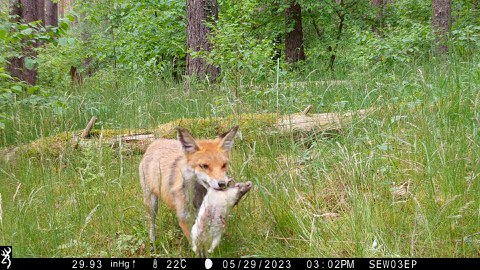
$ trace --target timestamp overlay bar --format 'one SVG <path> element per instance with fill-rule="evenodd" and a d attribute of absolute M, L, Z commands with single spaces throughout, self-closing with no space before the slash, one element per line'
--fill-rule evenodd
<path fill-rule="evenodd" d="M 45 268 L 66 269 L 181 269 L 201 270 L 200 269 L 224 270 L 235 269 L 293 269 L 297 270 L 324 269 L 427 269 L 449 268 L 454 269 L 477 269 L 480 264 L 480 258 L 227 258 L 223 259 L 217 258 L 208 259 L 192 258 L 77 258 L 11 258 L 11 265 L 10 269 L 41 269 Z M 0 269 L 7 269 L 5 265 L 0 264 Z"/>

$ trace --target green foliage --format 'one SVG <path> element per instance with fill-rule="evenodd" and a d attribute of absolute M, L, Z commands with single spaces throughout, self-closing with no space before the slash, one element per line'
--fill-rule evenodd
<path fill-rule="evenodd" d="M 389 5 L 387 5 L 384 16 L 385 24 L 387 26 L 396 26 L 409 25 L 413 23 L 427 24 L 431 24 L 432 1 L 416 0 L 402 0 L 393 2 Z"/>
<path fill-rule="evenodd" d="M 4 14 L 0 17 L 0 46 L 1 50 L 0 57 L 0 109 L 17 102 L 27 104 L 51 107 L 54 111 L 58 111 L 63 105 L 61 99 L 52 96 L 41 90 L 40 86 L 31 86 L 13 77 L 5 71 L 8 61 L 14 57 L 21 58 L 24 52 L 26 47 L 34 47 L 34 50 L 38 50 L 39 44 L 57 44 L 69 27 L 68 19 L 71 23 L 74 18 L 69 18 L 65 20 L 61 20 L 58 27 L 42 27 L 39 21 L 30 23 L 16 22 L 8 21 L 9 17 Z M 38 58 L 25 57 L 22 64 L 28 69 L 32 69 L 37 68 L 38 62 Z M 0 129 L 4 129 L 7 118 L 5 114 L 0 114 Z"/>
<path fill-rule="evenodd" d="M 434 39 L 430 25 L 413 24 L 409 27 L 393 27 L 385 29 L 383 37 L 380 37 L 368 30 L 355 33 L 355 39 L 356 41 L 351 59 L 354 62 L 360 65 L 373 67 L 377 66 L 390 67 L 396 64 L 406 64 L 410 63 L 416 59 L 427 56 L 431 50 Z"/>
<path fill-rule="evenodd" d="M 45 87 L 49 87 L 53 88 L 58 87 L 66 87 L 71 83 L 71 79 L 69 73 L 71 67 L 78 67 L 79 72 L 86 72 L 82 67 L 82 61 L 86 56 L 85 50 L 82 49 L 82 43 L 80 39 L 71 33 L 71 32 L 76 30 L 71 30 L 65 37 L 61 37 L 56 44 L 52 43 L 46 45 L 39 49 L 39 54 L 37 59 L 39 72 L 39 82 Z"/>
<path fill-rule="evenodd" d="M 175 69 L 184 65 L 185 55 L 185 38 L 186 26 L 184 6 L 184 2 L 163 0 L 159 1 L 148 0 L 136 1 L 118 0 L 120 1 L 85 1 L 78 4 L 78 13 L 83 14 L 80 19 L 81 28 L 76 31 L 83 31 L 84 38 L 80 44 L 84 55 L 92 59 L 94 68 L 99 69 L 109 66 L 113 66 L 120 71 L 139 76 L 163 76 Z M 79 48 L 74 46 L 74 50 Z"/>
<path fill-rule="evenodd" d="M 62 41 L 62 37 L 69 28 L 69 22 L 73 22 L 73 17 L 68 18 L 60 21 L 58 27 L 54 27 L 50 26 L 44 27 L 37 21 L 29 23 L 25 23 L 21 22 L 19 23 L 6 20 L 1 21 L 0 32 L 1 47 L 3 51 L 0 58 L 1 62 L 0 64 L 5 65 L 7 60 L 12 57 L 21 58 L 26 47 L 37 47 L 42 44 L 50 44 L 48 43 L 56 44 Z M 26 58 L 24 63 L 27 69 L 33 69 L 37 63 L 37 58 Z"/>
<path fill-rule="evenodd" d="M 479 6 L 475 7 L 475 1 L 469 0 L 457 0 L 452 2 L 452 18 L 453 16 L 452 24 L 454 30 L 459 29 L 470 26 L 480 25 Z M 478 6 L 478 1 L 477 4 Z"/>
<path fill-rule="evenodd" d="M 23 90 L 24 84 L 20 82 L 15 82 L 13 78 L 7 73 L 3 67 L 0 67 L 0 106 L 7 104 L 14 101 L 16 96 L 16 94 L 22 94 Z"/>
<path fill-rule="evenodd" d="M 273 53 L 273 45 L 271 40 L 267 39 L 258 39 L 250 35 L 241 22 L 228 22 L 220 20 L 212 35 L 211 41 L 214 47 L 207 57 L 210 63 L 220 68 L 225 79 L 239 85 L 243 85 L 268 80 L 274 78 L 273 73 L 275 63 L 272 59 Z"/>
<path fill-rule="evenodd" d="M 453 48 L 459 52 L 463 56 L 470 57 L 475 56 L 478 52 L 480 48 L 480 26 L 476 25 L 468 25 L 461 28 L 456 29 L 451 32 L 451 36 Z"/>
<path fill-rule="evenodd" d="M 388 67 L 397 64 L 407 63 L 421 55 L 428 55 L 430 52 L 432 37 L 430 30 L 431 3 L 427 1 L 409 0 L 394 1 L 396 3 L 385 4 L 384 9 L 374 8 L 370 1 L 363 1 L 349 0 L 342 3 L 338 1 L 320 1 L 316 2 L 304 1 L 304 29 L 306 29 L 306 48 L 307 58 L 313 58 L 316 64 L 321 61 L 323 65 L 327 63 L 333 52 L 327 48 L 337 48 L 336 55 L 337 66 L 354 67 L 359 64 L 363 66 L 370 65 Z M 340 14 L 345 14 L 343 30 L 340 36 L 338 31 Z"/>

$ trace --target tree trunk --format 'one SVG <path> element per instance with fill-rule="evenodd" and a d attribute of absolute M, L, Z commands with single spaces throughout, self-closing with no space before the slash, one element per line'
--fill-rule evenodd
<path fill-rule="evenodd" d="M 478 8 L 479 10 L 478 5 L 478 0 L 474 0 L 473 5 L 474 17 L 477 18 L 478 16 Z"/>
<path fill-rule="evenodd" d="M 58 13 L 60 17 L 60 18 L 64 18 L 65 2 L 65 0 L 60 0 L 58 1 L 59 7 Z"/>
<path fill-rule="evenodd" d="M 38 17 L 37 20 L 41 20 L 41 25 L 44 26 L 45 26 L 45 0 L 37 0 L 36 3 Z"/>
<path fill-rule="evenodd" d="M 305 56 L 303 42 L 303 33 L 302 22 L 301 7 L 298 3 L 292 2 L 289 7 L 285 11 L 285 18 L 287 30 L 288 29 L 291 24 L 295 25 L 292 31 L 287 31 L 286 36 L 285 44 L 286 48 L 286 61 L 290 63 L 294 63 L 300 60 L 305 60 Z"/>
<path fill-rule="evenodd" d="M 35 60 L 37 55 L 36 51 L 34 49 L 34 44 L 29 44 L 28 40 L 25 40 L 23 47 L 23 59 L 24 63 L 23 76 L 23 80 L 28 83 L 32 85 L 36 84 L 38 74 L 37 73 L 36 66 L 30 69 L 25 65 L 26 61 Z M 20 0 L 23 8 L 22 13 L 22 17 L 25 23 L 33 22 L 39 19 L 37 4 L 37 0 Z"/>
<path fill-rule="evenodd" d="M 282 58 L 281 48 L 282 40 L 282 35 L 280 34 L 278 34 L 273 41 L 272 44 L 274 48 L 273 51 L 272 60 L 276 61 L 275 62 L 276 64 L 277 60 L 278 60 Z"/>
<path fill-rule="evenodd" d="M 436 36 L 436 49 L 437 53 L 444 54 L 448 53 L 448 47 L 447 43 L 448 39 L 448 35 L 450 30 L 451 20 L 451 0 L 433 0 L 432 5 L 432 25 L 434 32 Z"/>
<path fill-rule="evenodd" d="M 372 0 L 372 4 L 376 9 L 376 17 L 373 24 L 372 25 L 372 31 L 376 34 L 380 36 L 381 36 L 381 28 L 383 28 L 383 22 L 384 4 L 384 0 Z"/>
<path fill-rule="evenodd" d="M 22 17 L 25 23 L 29 23 L 39 19 L 39 17 L 37 5 L 37 1 L 35 0 L 21 0 L 22 8 L 23 6 L 22 12 L 23 10 Z"/>
<path fill-rule="evenodd" d="M 57 14 L 58 14 L 60 18 L 64 18 L 66 13 L 67 13 L 72 10 L 72 6 L 74 5 L 74 0 L 60 0 L 56 1 L 58 4 L 58 10 Z"/>
<path fill-rule="evenodd" d="M 89 46 L 89 43 L 91 34 L 90 34 L 86 18 L 85 10 L 80 13 L 79 23 L 81 30 L 81 34 L 82 46 L 87 47 Z M 92 62 L 91 57 L 87 56 L 82 59 L 82 65 L 84 72 L 85 73 L 87 77 L 92 75 L 92 71 L 91 62 Z M 86 4 L 89 0 L 83 0 L 79 3 L 83 4 Z"/>
<path fill-rule="evenodd" d="M 214 22 L 218 20 L 218 4 L 217 0 L 187 0 L 187 51 L 190 50 L 195 52 L 202 51 L 211 51 L 211 45 L 207 37 L 211 30 L 207 26 L 204 22 Z M 186 70 L 187 75 L 196 75 L 201 77 L 206 76 L 210 77 L 210 79 L 215 80 L 219 73 L 219 68 L 207 63 L 205 59 L 201 57 L 192 58 L 189 52 L 187 53 Z"/>
<path fill-rule="evenodd" d="M 58 3 L 55 3 L 51 0 L 46 0 L 45 6 L 46 8 L 45 19 L 46 23 L 44 23 L 48 26 L 52 26 L 57 27 L 58 25 Z"/>
<path fill-rule="evenodd" d="M 314 17 L 312 17 L 312 24 L 317 35 L 317 36 L 321 41 L 323 38 L 324 30 L 319 28 L 318 25 L 317 25 Z"/>
<path fill-rule="evenodd" d="M 12 58 L 8 59 L 8 63 L 7 70 L 11 76 L 18 79 L 19 80 L 23 80 L 23 60 L 24 59 L 13 56 Z M 22 7 L 20 1 L 21 0 L 10 0 L 10 14 L 11 22 L 14 23 L 19 23 L 21 19 L 22 15 Z"/>
<path fill-rule="evenodd" d="M 331 46 L 328 47 L 328 51 L 331 52 L 330 60 L 329 61 L 329 65 L 328 70 L 329 68 L 333 75 L 334 68 L 334 64 L 336 59 L 336 52 L 342 35 L 342 31 L 344 26 L 345 18 L 346 14 L 341 12 L 342 11 L 337 11 L 337 14 L 339 18 L 339 24 L 338 22 L 336 41 L 335 45 L 333 47 Z M 342 8 L 343 6 L 343 0 L 340 1 Z"/>
<path fill-rule="evenodd" d="M 40 27 L 45 27 L 45 0 L 37 0 L 36 5 L 38 17 L 37 20 L 40 20 Z M 43 42 L 41 41 L 37 41 L 33 44 L 35 48 L 39 47 L 43 45 Z"/>

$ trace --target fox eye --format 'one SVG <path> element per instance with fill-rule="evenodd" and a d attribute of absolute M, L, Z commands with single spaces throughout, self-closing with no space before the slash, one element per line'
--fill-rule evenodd
<path fill-rule="evenodd" d="M 199 165 L 201 169 L 202 168 L 204 170 L 208 170 L 209 166 L 206 164 L 201 164 Z"/>
<path fill-rule="evenodd" d="M 225 162 L 222 167 L 222 169 L 226 169 L 227 165 Z"/>

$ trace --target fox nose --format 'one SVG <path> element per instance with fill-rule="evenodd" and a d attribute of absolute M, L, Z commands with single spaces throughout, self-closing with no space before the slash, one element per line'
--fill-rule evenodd
<path fill-rule="evenodd" d="M 218 180 L 218 186 L 223 189 L 224 188 L 226 187 L 226 182 L 224 180 L 220 180 L 219 182 Z"/>

